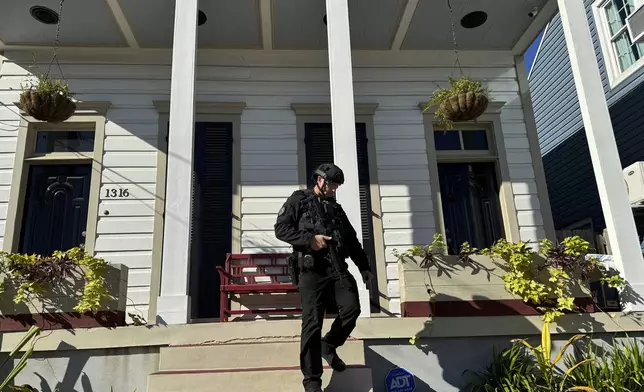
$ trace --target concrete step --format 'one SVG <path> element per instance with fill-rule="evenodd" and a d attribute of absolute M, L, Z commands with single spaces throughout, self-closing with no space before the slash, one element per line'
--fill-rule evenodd
<path fill-rule="evenodd" d="M 282 342 L 235 344 L 171 346 L 162 348 L 160 354 L 159 371 L 183 370 L 225 370 L 274 367 L 299 367 L 299 359 L 300 341 L 295 341 Z M 364 346 L 362 340 L 350 340 L 338 349 L 339 356 L 349 365 L 364 365 Z"/>
<path fill-rule="evenodd" d="M 299 368 L 278 368 L 258 370 L 220 371 L 216 370 L 206 371 L 161 372 L 150 375 L 148 383 L 148 392 L 229 392 L 233 391 L 254 392 L 303 392 L 302 375 Z M 323 387 L 326 392 L 373 392 L 371 369 L 364 367 L 350 367 L 342 373 L 338 373 L 326 368 L 323 375 Z"/>

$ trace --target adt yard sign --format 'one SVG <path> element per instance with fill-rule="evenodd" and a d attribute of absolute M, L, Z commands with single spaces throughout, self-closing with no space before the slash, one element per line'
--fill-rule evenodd
<path fill-rule="evenodd" d="M 403 368 L 398 368 L 398 367 L 389 371 L 385 379 L 386 387 L 386 392 L 411 392 L 415 391 L 415 383 L 414 376 L 410 372 Z"/>

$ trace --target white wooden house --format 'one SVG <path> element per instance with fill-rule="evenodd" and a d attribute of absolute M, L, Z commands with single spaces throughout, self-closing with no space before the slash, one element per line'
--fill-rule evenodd
<path fill-rule="evenodd" d="M 378 284 L 361 288 L 363 337 L 391 337 L 392 327 L 404 336 L 420 323 L 403 319 L 398 265 L 391 251 L 430 242 L 434 233 L 443 233 L 454 243 L 466 240 L 485 247 L 492 237 L 524 242 L 555 236 L 522 54 L 559 8 L 561 14 L 612 246 L 618 265 L 635 290 L 644 294 L 644 269 L 605 102 L 592 101 L 602 90 L 582 0 L 451 0 L 462 73 L 483 80 L 492 92 L 488 111 L 475 123 L 456 124 L 456 133 L 435 129 L 431 111 L 421 112 L 437 85 L 446 86 L 447 76 L 461 76 L 454 57 L 448 2 L 425 0 L 201 0 L 66 0 L 58 56 L 63 75 L 53 66 L 52 76 L 65 78 L 79 103 L 77 113 L 63 124 L 46 124 L 25 116 L 17 104 L 22 86 L 32 74 L 48 71 L 55 25 L 46 24 L 49 11 L 29 12 L 36 5 L 58 11 L 59 3 L 53 0 L 0 2 L 0 214 L 4 251 L 51 251 L 45 243 L 83 244 L 92 253 L 128 267 L 128 311 L 144 317 L 150 324 L 177 325 L 215 319 L 218 290 L 213 266 L 223 262 L 225 253 L 288 252 L 288 246 L 273 237 L 273 224 L 281 204 L 296 188 L 305 187 L 313 165 L 332 159 L 344 169 L 347 180 L 338 195 L 371 256 Z M 69 215 L 50 209 L 33 218 L 34 203 L 52 181 L 74 183 L 73 222 L 52 219 L 46 228 L 39 219 Z M 175 332 L 143 332 L 130 328 L 149 347 L 177 342 Z M 79 348 L 127 347 L 125 332 L 117 331 L 104 344 L 76 337 Z M 479 194 L 452 191 L 471 174 L 481 189 Z M 468 221 L 473 235 L 457 234 Z M 469 199 L 479 208 L 458 208 Z M 220 327 L 233 334 L 239 333 L 232 324 Z M 488 321 L 500 329 L 504 323 L 491 317 Z M 630 309 L 641 310 L 643 305 L 634 300 Z M 60 330 L 54 339 L 70 339 Z M 471 330 L 458 336 L 481 336 Z M 483 25 L 465 29 L 473 20 Z M 265 328 L 252 333 L 271 335 Z M 192 215 L 191 204 L 202 206 Z"/>

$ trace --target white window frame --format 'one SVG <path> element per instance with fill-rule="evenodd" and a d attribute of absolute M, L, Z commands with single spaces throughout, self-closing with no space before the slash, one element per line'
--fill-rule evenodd
<path fill-rule="evenodd" d="M 3 250 L 7 252 L 16 252 L 20 242 L 28 180 L 29 169 L 31 165 L 58 164 L 77 164 L 90 163 L 92 167 L 88 205 L 88 210 L 85 240 L 85 249 L 89 255 L 94 255 L 102 179 L 103 163 L 103 150 L 105 135 L 106 114 L 111 105 L 111 102 L 84 102 L 77 104 L 77 109 L 71 117 L 61 124 L 54 124 L 38 121 L 21 110 L 21 120 L 18 137 L 12 179 L 3 246 Z M 94 147 L 92 151 L 86 152 L 59 152 L 35 153 L 37 131 L 76 131 L 94 131 Z M 19 103 L 15 103 L 16 107 L 20 107 Z"/>
<path fill-rule="evenodd" d="M 644 55 L 628 68 L 621 72 L 617 55 L 612 43 L 612 36 L 608 24 L 605 11 L 606 5 L 612 0 L 596 0 L 592 7 L 596 27 L 609 81 L 609 85 L 611 89 L 617 86 L 637 71 L 644 66 Z M 635 0 L 635 7 L 644 4 L 644 0 Z"/>

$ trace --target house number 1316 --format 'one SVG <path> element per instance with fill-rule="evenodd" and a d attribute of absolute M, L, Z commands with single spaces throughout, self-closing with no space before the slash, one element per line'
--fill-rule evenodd
<path fill-rule="evenodd" d="M 106 198 L 125 197 L 129 197 L 129 190 L 127 189 L 116 189 L 110 188 L 112 189 L 106 189 L 105 192 L 105 196 Z"/>

